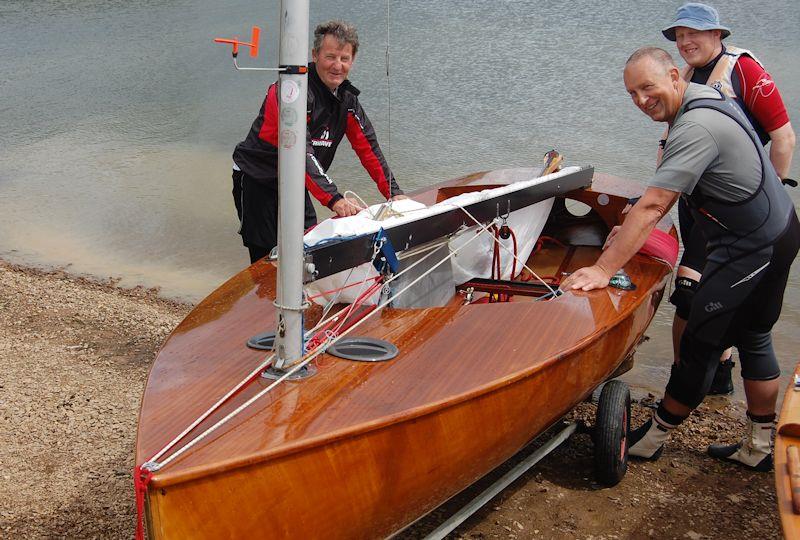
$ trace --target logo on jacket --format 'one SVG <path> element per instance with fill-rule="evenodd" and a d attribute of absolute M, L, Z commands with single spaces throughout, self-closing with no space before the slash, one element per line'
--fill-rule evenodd
<path fill-rule="evenodd" d="M 707 304 L 704 308 L 706 312 L 711 313 L 718 310 L 723 308 L 724 307 L 722 303 L 720 302 L 714 302 L 712 301 Z"/>
<path fill-rule="evenodd" d="M 756 97 L 761 96 L 767 99 L 775 90 L 774 81 L 765 72 L 753 87 L 755 94 L 752 99 L 752 101 L 755 101 Z"/>
<path fill-rule="evenodd" d="M 328 148 L 332 146 L 333 141 L 330 137 L 330 133 L 328 128 L 325 128 L 319 138 L 312 138 L 312 146 L 317 147 L 324 147 Z"/>

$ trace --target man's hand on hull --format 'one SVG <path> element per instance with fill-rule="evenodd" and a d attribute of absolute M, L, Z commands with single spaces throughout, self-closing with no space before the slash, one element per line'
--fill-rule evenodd
<path fill-rule="evenodd" d="M 600 265 L 593 265 L 593 266 L 581 268 L 569 275 L 561 284 L 560 288 L 565 291 L 572 290 L 578 290 L 587 291 L 604 288 L 609 286 L 610 276 Z"/>

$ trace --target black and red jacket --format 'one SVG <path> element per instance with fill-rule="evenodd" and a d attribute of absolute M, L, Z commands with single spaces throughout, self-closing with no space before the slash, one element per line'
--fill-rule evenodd
<path fill-rule="evenodd" d="M 367 171 L 384 197 L 389 198 L 403 193 L 398 186 L 378 144 L 375 132 L 358 99 L 359 92 L 347 79 L 340 85 L 335 96 L 317 75 L 315 64 L 309 65 L 307 115 L 306 170 L 305 185 L 311 194 L 329 208 L 342 197 L 336 185 L 326 172 L 332 163 L 337 147 L 345 135 Z M 277 182 L 279 113 L 278 104 L 278 83 L 273 83 L 269 88 L 263 104 L 245 140 L 237 145 L 233 154 L 234 163 L 249 177 L 262 183 Z"/>

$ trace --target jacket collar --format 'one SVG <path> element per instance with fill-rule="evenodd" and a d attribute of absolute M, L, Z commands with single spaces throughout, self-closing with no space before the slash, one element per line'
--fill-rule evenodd
<path fill-rule="evenodd" d="M 311 62 L 309 65 L 309 83 L 315 85 L 319 88 L 324 90 L 332 99 L 337 99 L 338 101 L 342 101 L 346 93 L 350 93 L 357 97 L 361 92 L 346 78 L 339 86 L 335 95 L 327 86 L 326 86 L 317 73 L 315 62 Z"/>

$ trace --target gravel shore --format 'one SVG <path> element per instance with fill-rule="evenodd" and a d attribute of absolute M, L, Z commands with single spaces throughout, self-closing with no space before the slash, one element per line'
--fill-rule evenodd
<path fill-rule="evenodd" d="M 155 290 L 118 288 L 113 280 L 101 282 L 52 271 L 24 268 L 0 262 L 0 538 L 131 538 L 136 525 L 131 473 L 138 407 L 147 372 L 160 344 L 192 306 L 162 299 Z M 458 529 L 453 538 L 689 538 L 775 538 L 780 536 L 772 474 L 751 473 L 704 456 L 708 442 L 737 440 L 743 426 L 741 409 L 724 398 L 707 403 L 676 433 L 659 462 L 633 463 L 621 485 L 604 489 L 592 480 L 592 444 L 588 435 L 576 435 Z M 418 539 L 445 517 L 452 507 L 447 504 L 400 537 Z M 635 406 L 634 426 L 646 418 L 651 399 Z M 591 422 L 593 406 L 586 403 L 572 414 Z"/>

